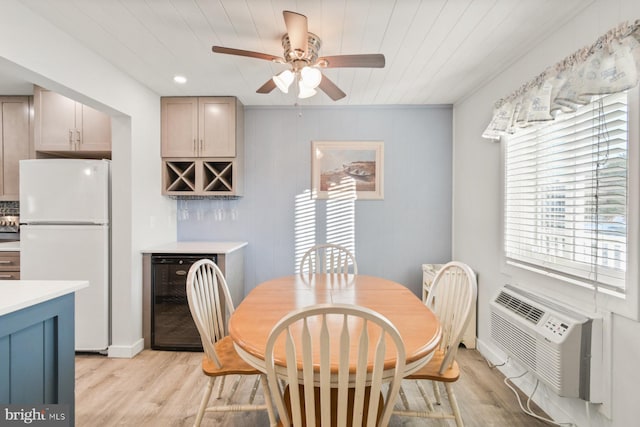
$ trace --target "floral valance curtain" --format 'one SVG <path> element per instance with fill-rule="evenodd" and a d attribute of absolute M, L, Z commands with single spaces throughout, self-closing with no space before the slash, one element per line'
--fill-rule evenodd
<path fill-rule="evenodd" d="M 482 135 L 484 138 L 497 139 L 506 134 L 512 134 L 519 128 L 528 126 L 537 122 L 553 120 L 558 111 L 568 112 L 575 111 L 578 106 L 590 103 L 592 96 L 621 92 L 637 85 L 640 66 L 640 19 L 633 24 L 624 23 L 604 34 L 592 46 L 588 46 L 574 53 L 521 87 L 511 95 L 498 101 L 495 106 L 492 119 Z"/>

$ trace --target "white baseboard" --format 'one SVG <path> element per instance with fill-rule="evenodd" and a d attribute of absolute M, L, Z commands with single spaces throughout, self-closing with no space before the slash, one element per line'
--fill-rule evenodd
<path fill-rule="evenodd" d="M 108 357 L 115 358 L 133 358 L 137 354 L 141 352 L 144 348 L 144 340 L 145 339 L 141 338 L 130 346 L 123 346 L 113 345 L 109 346 L 108 351 Z"/>

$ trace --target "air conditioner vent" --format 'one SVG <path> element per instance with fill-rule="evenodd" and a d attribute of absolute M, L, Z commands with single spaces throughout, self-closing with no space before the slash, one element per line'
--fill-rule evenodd
<path fill-rule="evenodd" d="M 544 311 L 506 292 L 502 291 L 495 300 L 495 302 L 503 306 L 523 318 L 535 324 L 539 322 L 540 318 L 544 315 Z"/>

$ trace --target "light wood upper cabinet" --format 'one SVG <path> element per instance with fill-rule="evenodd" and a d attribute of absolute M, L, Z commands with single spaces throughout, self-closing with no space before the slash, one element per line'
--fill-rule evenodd
<path fill-rule="evenodd" d="M 110 116 L 91 107 L 80 103 L 76 103 L 76 126 L 82 129 L 82 134 L 79 142 L 78 151 L 92 152 L 99 151 L 111 151 L 111 121 Z"/>
<path fill-rule="evenodd" d="M 31 107 L 30 98 L 25 96 L 9 96 L 0 98 L 0 146 L 2 150 L 0 154 L 0 167 L 2 168 L 0 176 L 0 200 L 19 200 L 19 160 L 30 158 L 30 113 Z"/>
<path fill-rule="evenodd" d="M 163 194 L 173 196 L 241 196 L 243 191 L 243 107 L 236 97 L 163 97 L 161 101 L 161 150 L 163 166 Z"/>
<path fill-rule="evenodd" d="M 236 113 L 236 98 L 198 98 L 198 128 L 201 144 L 199 157 L 236 157 L 236 124 L 237 120 Z"/>
<path fill-rule="evenodd" d="M 172 97 L 161 99 L 161 145 L 162 157 L 193 157 L 197 155 L 198 127 L 198 98 L 190 97 Z"/>
<path fill-rule="evenodd" d="M 162 123 L 162 157 L 235 157 L 237 139 L 236 126 L 237 118 L 236 114 L 238 100 L 233 97 L 167 97 L 161 99 Z"/>
<path fill-rule="evenodd" d="M 36 87 L 34 91 L 35 125 L 35 150 L 45 152 L 74 152 L 97 153 L 111 153 L 111 121 L 108 115 L 83 104 L 65 97 L 57 93 Z"/>

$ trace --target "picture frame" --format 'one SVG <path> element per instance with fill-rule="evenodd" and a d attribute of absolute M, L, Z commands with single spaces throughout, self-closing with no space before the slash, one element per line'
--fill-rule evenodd
<path fill-rule="evenodd" d="M 355 198 L 359 200 L 380 200 L 384 198 L 384 146 L 383 141 L 312 141 L 311 148 L 312 159 L 311 166 L 311 188 L 312 198 L 319 199 L 328 199 L 332 197 L 338 197 L 338 193 L 347 191 L 351 192 L 355 191 Z"/>

